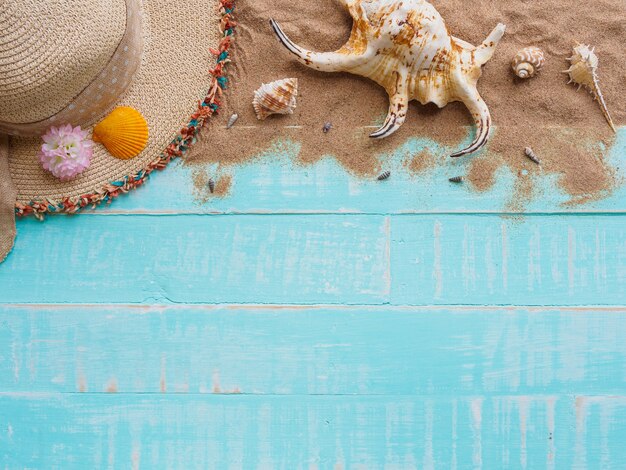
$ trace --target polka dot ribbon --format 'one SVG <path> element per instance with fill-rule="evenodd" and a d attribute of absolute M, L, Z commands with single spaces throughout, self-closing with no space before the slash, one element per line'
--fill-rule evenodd
<path fill-rule="evenodd" d="M 110 60 L 97 77 L 62 110 L 49 118 L 36 122 L 20 124 L 0 122 L 0 132 L 4 132 L 14 135 L 41 135 L 51 126 L 68 124 L 86 126 L 91 124 L 116 102 L 132 82 L 141 62 L 143 43 L 140 0 L 126 0 L 126 27 L 124 35 Z"/>

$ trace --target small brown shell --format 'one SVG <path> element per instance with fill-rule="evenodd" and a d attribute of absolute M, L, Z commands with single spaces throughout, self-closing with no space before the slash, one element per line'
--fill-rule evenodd
<path fill-rule="evenodd" d="M 296 106 L 297 88 L 298 80 L 295 78 L 287 78 L 262 85 L 255 93 L 253 101 L 253 106 L 258 119 L 263 120 L 272 114 L 292 114 Z"/>
<path fill-rule="evenodd" d="M 545 57 L 543 51 L 536 47 L 528 47 L 519 51 L 514 57 L 511 64 L 513 70 L 518 77 L 523 79 L 530 78 L 536 75 L 536 73 L 540 71 L 545 62 Z"/>

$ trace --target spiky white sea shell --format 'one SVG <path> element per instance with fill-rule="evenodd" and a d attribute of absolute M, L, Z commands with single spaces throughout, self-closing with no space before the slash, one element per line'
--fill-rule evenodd
<path fill-rule="evenodd" d="M 597 69 L 599 61 L 594 49 L 590 49 L 588 45 L 582 45 L 575 46 L 572 57 L 568 59 L 572 66 L 565 72 L 569 74 L 571 81 L 583 86 L 585 86 L 591 90 L 592 89 L 597 78 Z"/>
<path fill-rule="evenodd" d="M 605 118 L 614 132 L 617 132 L 607 107 L 599 85 L 599 79 L 597 71 L 599 60 L 594 51 L 595 48 L 591 48 L 587 45 L 579 44 L 574 48 L 572 57 L 568 59 L 571 65 L 569 69 L 565 71 L 569 76 L 570 82 L 579 85 L 579 89 L 584 86 L 595 98 L 598 102 Z"/>
<path fill-rule="evenodd" d="M 292 114 L 296 106 L 298 80 L 295 78 L 287 78 L 264 84 L 254 92 L 253 106 L 258 119 L 263 120 L 272 114 Z"/>
<path fill-rule="evenodd" d="M 512 61 L 511 65 L 513 70 L 518 77 L 524 79 L 534 77 L 541 69 L 545 63 L 545 56 L 542 50 L 536 47 L 533 46 L 527 47 L 517 52 Z"/>
<path fill-rule="evenodd" d="M 440 107 L 454 101 L 462 101 L 467 107 L 473 118 L 477 128 L 476 136 L 468 147 L 451 155 L 457 157 L 473 153 L 486 145 L 492 125 L 491 117 L 487 105 L 478 92 L 476 85 L 482 73 L 482 68 L 491 58 L 506 29 L 503 24 L 498 24 L 484 41 L 477 47 L 451 35 L 443 19 L 435 7 L 425 0 L 338 0 L 347 10 L 354 21 L 350 37 L 342 47 L 332 52 L 317 52 L 305 49 L 292 42 L 275 20 L 271 19 L 270 23 L 279 40 L 300 62 L 313 69 L 326 72 L 347 72 L 370 79 L 384 88 L 389 96 L 389 106 L 386 119 L 381 127 L 369 135 L 373 138 L 380 139 L 388 137 L 398 130 L 406 119 L 410 101 L 415 100 L 423 104 L 433 103 Z"/>

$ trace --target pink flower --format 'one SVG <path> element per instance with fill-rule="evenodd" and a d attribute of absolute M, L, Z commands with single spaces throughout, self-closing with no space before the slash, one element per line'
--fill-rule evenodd
<path fill-rule="evenodd" d="M 42 137 L 44 142 L 39 153 L 39 158 L 43 168 L 51 173 L 62 181 L 68 181 L 75 177 L 89 167 L 91 158 L 93 154 L 93 144 L 92 140 L 88 138 L 88 131 L 83 131 L 80 126 L 73 128 L 70 124 L 58 127 L 51 127 Z"/>

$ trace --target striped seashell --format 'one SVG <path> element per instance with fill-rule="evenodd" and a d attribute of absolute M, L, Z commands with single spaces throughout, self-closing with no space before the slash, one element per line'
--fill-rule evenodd
<path fill-rule="evenodd" d="M 545 57 L 543 51 L 536 47 L 528 47 L 519 51 L 514 57 L 511 64 L 513 70 L 518 77 L 523 79 L 530 78 L 536 75 L 536 73 L 540 71 L 545 62 Z"/>
<path fill-rule="evenodd" d="M 92 140 L 103 144 L 112 156 L 124 160 L 132 158 L 136 156 L 143 151 L 147 144 L 149 135 L 147 122 L 140 112 L 130 107 L 117 107 L 106 117 L 93 128 Z"/>
<path fill-rule="evenodd" d="M 253 106 L 258 119 L 263 121 L 269 116 L 273 114 L 292 114 L 296 106 L 297 88 L 298 80 L 295 78 L 287 78 L 262 85 L 255 93 L 253 101 Z"/>
<path fill-rule="evenodd" d="M 234 125 L 237 120 L 239 116 L 235 113 L 236 114 L 232 114 L 227 124 L 226 128 L 229 129 Z"/>
<path fill-rule="evenodd" d="M 525 155 L 532 161 L 537 164 L 541 164 L 540 160 L 539 159 L 532 149 L 531 147 L 526 147 L 525 150 Z"/>
<path fill-rule="evenodd" d="M 391 172 L 389 171 L 385 171 L 377 177 L 377 180 L 380 181 L 384 181 L 390 178 L 391 174 Z"/>

